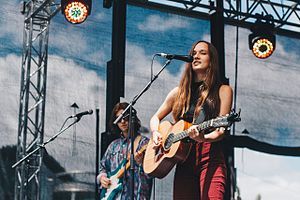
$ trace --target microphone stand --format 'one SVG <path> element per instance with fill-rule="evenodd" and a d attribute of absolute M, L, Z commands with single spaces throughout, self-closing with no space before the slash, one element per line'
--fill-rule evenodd
<path fill-rule="evenodd" d="M 25 156 L 13 165 L 12 164 L 12 168 L 15 168 L 16 167 L 25 160 L 33 154 L 39 150 L 43 148 L 45 148 L 45 147 L 47 144 L 55 139 L 62 133 L 76 123 L 82 118 L 80 117 L 79 117 L 70 124 L 66 127 L 64 128 L 62 127 L 58 133 L 57 133 L 53 136 L 47 140 L 47 141 L 40 145 L 37 145 L 37 148 L 32 151 Z M 66 122 L 67 120 L 71 118 L 72 117 L 68 117 L 65 121 Z M 65 123 L 62 125 L 64 126 Z"/>
<path fill-rule="evenodd" d="M 113 123 L 113 124 L 117 124 L 123 117 L 128 110 L 129 110 L 129 127 L 128 127 L 131 144 L 130 159 L 130 178 L 131 194 L 131 200 L 134 200 L 134 138 L 134 132 L 132 131 L 136 131 L 132 128 L 134 124 L 133 121 L 133 120 L 135 113 L 132 112 L 133 108 L 133 107 L 139 98 L 149 89 L 153 82 L 157 79 L 160 74 L 166 67 L 171 61 L 171 59 L 168 59 L 157 74 L 153 76 L 146 86 L 145 86 L 139 94 L 135 96 L 131 102 L 129 104 L 123 111 L 119 116 Z"/>

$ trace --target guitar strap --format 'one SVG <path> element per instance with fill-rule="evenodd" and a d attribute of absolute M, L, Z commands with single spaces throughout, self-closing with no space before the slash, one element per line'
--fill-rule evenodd
<path fill-rule="evenodd" d="M 134 141 L 134 156 L 136 152 L 140 141 L 141 139 L 141 135 L 137 135 Z M 127 155 L 127 158 L 129 161 L 130 157 L 130 147 L 131 149 L 130 145 L 128 151 L 129 151 Z"/>
<path fill-rule="evenodd" d="M 139 143 L 141 139 L 141 135 L 137 135 L 134 141 L 134 155 L 135 157 L 136 153 Z M 129 161 L 130 157 L 130 150 L 127 151 L 129 151 L 127 155 L 127 158 Z"/>
<path fill-rule="evenodd" d="M 134 141 L 134 156 L 136 152 L 140 141 L 141 139 L 141 135 L 137 135 Z"/>

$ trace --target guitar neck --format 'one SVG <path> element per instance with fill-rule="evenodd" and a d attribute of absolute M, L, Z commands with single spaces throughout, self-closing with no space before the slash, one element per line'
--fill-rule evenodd
<path fill-rule="evenodd" d="M 130 166 L 130 161 L 131 160 L 127 161 L 126 165 L 119 170 L 117 174 L 117 177 L 120 178 L 124 175 L 125 171 L 125 169 L 128 170 Z M 147 148 L 147 144 L 141 147 L 141 149 L 134 155 L 138 155 L 144 153 L 144 152 Z"/>
<path fill-rule="evenodd" d="M 198 131 L 201 132 L 211 127 L 212 122 L 213 124 L 213 119 L 211 120 L 205 121 L 198 125 L 197 128 Z M 188 132 L 186 130 L 179 133 L 175 134 L 174 135 L 173 141 L 174 143 L 183 139 L 189 136 Z"/>

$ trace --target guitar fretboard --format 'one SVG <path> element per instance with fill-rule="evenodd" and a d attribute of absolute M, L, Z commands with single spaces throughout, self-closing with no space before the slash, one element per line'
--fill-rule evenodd
<path fill-rule="evenodd" d="M 213 119 L 211 120 L 210 120 L 203 122 L 197 126 L 197 130 L 200 132 L 209 128 L 212 127 L 213 123 Z M 172 138 L 173 142 L 174 143 L 179 141 L 189 136 L 187 131 L 183 131 L 181 132 L 173 135 L 175 136 Z"/>

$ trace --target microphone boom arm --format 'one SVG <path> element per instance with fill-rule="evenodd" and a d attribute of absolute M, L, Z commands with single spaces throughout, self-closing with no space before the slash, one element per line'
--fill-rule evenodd
<path fill-rule="evenodd" d="M 45 147 L 47 144 L 55 139 L 62 133 L 73 125 L 79 121 L 80 120 L 74 120 L 73 122 L 66 127 L 62 129 L 60 129 L 60 131 L 50 138 L 45 142 L 43 144 L 39 145 L 37 145 L 37 148 L 32 151 L 25 156 L 13 165 L 12 164 L 12 168 L 15 168 L 16 167 L 25 160 L 40 149 L 45 148 Z M 70 117 L 66 118 L 69 119 L 69 118 Z"/>
<path fill-rule="evenodd" d="M 133 107 L 142 94 L 143 94 L 149 89 L 153 82 L 157 79 L 160 74 L 166 67 L 166 66 L 170 64 L 171 60 L 167 60 L 158 73 L 152 77 L 151 78 L 150 82 L 148 82 L 148 83 L 142 90 L 139 94 L 135 96 L 131 102 L 129 104 L 118 117 L 113 123 L 113 124 L 117 124 L 123 117 L 125 113 L 129 110 L 130 107 Z"/>

